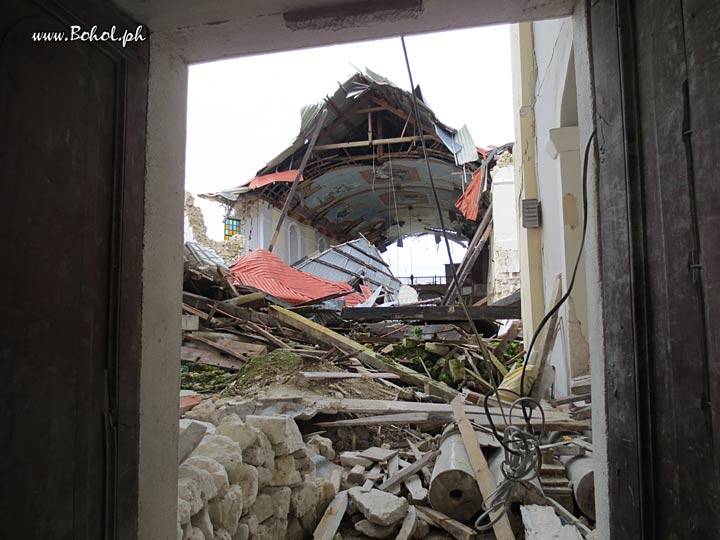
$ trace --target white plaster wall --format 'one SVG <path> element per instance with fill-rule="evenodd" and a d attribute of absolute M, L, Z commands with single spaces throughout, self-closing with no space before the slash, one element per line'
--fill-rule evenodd
<path fill-rule="evenodd" d="M 241 220 L 241 234 L 245 235 L 247 250 L 250 251 L 256 249 L 267 249 L 269 245 L 276 226 L 281 214 L 280 210 L 259 199 L 248 202 L 241 202 L 235 205 L 234 217 Z M 318 244 L 321 238 L 325 240 L 327 247 L 338 243 L 310 226 L 302 223 L 290 217 L 286 217 L 283 223 L 282 229 L 273 251 L 287 264 L 291 264 L 297 261 L 291 261 L 289 256 L 288 235 L 289 228 L 293 224 L 298 228 L 300 239 L 300 258 L 318 251 Z"/>
<path fill-rule="evenodd" d="M 497 166 L 491 171 L 492 181 L 491 189 L 493 205 L 493 226 L 488 289 L 492 302 L 496 301 L 515 292 L 520 286 L 520 270 L 517 201 L 515 186 L 515 172 L 512 164 Z"/>
<path fill-rule="evenodd" d="M 533 36 L 538 75 L 535 93 L 536 145 L 538 189 L 542 215 L 542 259 L 544 282 L 544 296 L 546 300 L 546 310 L 550 308 L 557 275 L 562 275 L 562 291 L 566 289 L 568 282 L 566 274 L 564 228 L 562 198 L 563 192 L 558 161 L 546 151 L 550 130 L 559 127 L 561 99 L 569 57 L 572 48 L 573 24 L 570 18 L 533 22 Z M 567 319 L 565 310 L 561 310 L 559 318 L 559 330 L 550 358 L 550 363 L 555 369 L 555 395 L 567 395 L 569 391 L 569 370 L 567 358 Z"/>
<path fill-rule="evenodd" d="M 150 39 L 150 55 L 146 160 L 145 224 L 143 259 L 142 343 L 140 378 L 140 410 L 138 539 L 143 540 L 176 540 L 177 465 L 178 407 L 180 382 L 179 369 L 183 236 L 184 168 L 188 68 L 163 38 L 153 35 Z"/>

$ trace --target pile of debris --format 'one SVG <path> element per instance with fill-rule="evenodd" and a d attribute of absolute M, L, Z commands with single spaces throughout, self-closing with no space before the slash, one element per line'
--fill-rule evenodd
<path fill-rule="evenodd" d="M 488 338 L 468 333 L 461 321 L 427 322 L 404 315 L 403 309 L 388 318 L 396 323 L 363 323 L 344 318 L 349 311 L 384 307 L 329 309 L 324 300 L 294 306 L 265 293 L 225 281 L 224 294 L 232 297 L 221 301 L 188 292 L 183 293 L 183 321 L 181 427 L 179 538 L 284 539 L 312 538 L 318 540 L 382 538 L 496 538 L 502 540 L 552 533 L 564 538 L 590 537 L 594 514 L 593 473 L 588 394 L 544 402 L 543 378 L 545 343 L 556 331 L 552 319 L 533 356 L 523 394 L 536 398 L 513 404 L 523 368 L 520 322 L 483 321 Z M 217 484 L 212 487 L 196 469 L 208 471 Z M 502 400 L 486 397 L 497 384 Z"/>

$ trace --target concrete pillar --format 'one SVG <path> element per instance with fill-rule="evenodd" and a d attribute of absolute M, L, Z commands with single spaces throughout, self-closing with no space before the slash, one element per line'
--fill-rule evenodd
<path fill-rule="evenodd" d="M 532 23 L 520 23 L 511 27 L 511 56 L 512 60 L 515 125 L 515 147 L 514 151 L 516 192 L 518 196 L 518 206 L 520 200 L 526 198 L 539 198 L 536 163 L 536 143 L 534 103 L 537 74 L 533 44 Z M 525 348 L 527 348 L 533 333 L 543 316 L 545 307 L 543 281 L 542 248 L 541 228 L 526 229 L 521 226 L 521 219 L 518 219 L 518 233 L 520 257 L 522 315 L 524 330 Z"/>
<path fill-rule="evenodd" d="M 142 344 L 140 378 L 140 411 L 138 540 L 175 540 L 177 536 L 177 458 L 178 426 L 180 326 L 181 310 L 185 138 L 187 97 L 187 66 L 161 35 L 152 34 L 151 38 L 148 105 L 146 160 L 145 224 L 143 259 Z"/>
<path fill-rule="evenodd" d="M 547 151 L 556 160 L 560 179 L 563 218 L 564 264 L 565 288 L 568 287 L 580 248 L 582 238 L 583 198 L 582 194 L 581 161 L 579 142 L 579 126 L 569 126 L 550 130 Z M 566 330 L 563 336 L 566 342 L 564 347 L 567 352 L 568 374 L 569 379 L 589 374 L 588 319 L 587 288 L 585 254 L 582 253 L 573 291 L 563 307 Z"/>

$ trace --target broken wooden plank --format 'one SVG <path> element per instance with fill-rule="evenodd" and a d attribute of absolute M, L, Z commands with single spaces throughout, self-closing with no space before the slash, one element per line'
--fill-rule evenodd
<path fill-rule="evenodd" d="M 477 532 L 473 529 L 457 521 L 442 513 L 431 508 L 418 506 L 416 509 L 420 518 L 432 525 L 436 527 L 444 530 L 458 540 L 475 540 L 477 537 Z"/>
<path fill-rule="evenodd" d="M 382 400 L 369 400 L 349 398 L 343 399 L 308 399 L 301 398 L 297 400 L 323 414 L 335 414 L 339 412 L 358 414 L 379 415 L 331 422 L 319 422 L 317 426 L 332 427 L 363 425 L 384 425 L 389 423 L 427 425 L 447 424 L 453 421 L 452 407 L 448 404 Z M 591 424 L 585 420 L 574 420 L 567 412 L 545 408 L 545 429 L 556 431 L 587 431 Z M 484 426 L 490 426 L 483 406 L 465 405 L 465 411 L 472 422 Z M 490 406 L 489 410 L 496 427 L 504 429 L 506 422 L 497 406 Z M 513 411 L 512 418 L 514 424 L 524 424 L 524 418 L 521 410 L 517 408 Z M 536 428 L 542 427 L 542 420 L 538 414 L 531 417 L 531 425 Z M 281 398 L 261 398 L 257 401 L 282 401 L 287 399 Z M 510 420 L 510 411 L 506 410 L 505 417 Z M 425 414 L 427 419 L 418 415 Z"/>
<path fill-rule="evenodd" d="M 335 346 L 345 352 L 355 351 L 357 358 L 375 369 L 397 374 L 403 382 L 423 388 L 427 385 L 435 395 L 451 400 L 458 395 L 456 391 L 443 383 L 439 383 L 422 375 L 411 369 L 384 358 L 378 354 L 347 337 L 337 333 L 298 314 L 278 306 L 270 306 L 270 312 L 282 323 L 305 332 L 308 338 L 329 346 Z"/>
<path fill-rule="evenodd" d="M 407 490 L 409 495 L 409 499 L 412 504 L 423 504 L 427 501 L 428 491 L 423 485 L 420 478 L 417 474 L 409 477 L 404 480 L 403 483 Z"/>
<path fill-rule="evenodd" d="M 551 377 L 543 377 L 546 365 L 551 351 L 554 345 L 556 336 L 559 328 L 559 309 L 551 317 L 545 326 L 543 335 L 538 338 L 535 349 L 540 351 L 539 355 L 535 358 L 529 358 L 525 361 L 529 363 L 528 368 L 532 365 L 533 370 L 536 376 L 535 383 L 531 390 L 530 395 L 536 399 L 541 399 L 551 383 Z M 553 294 L 548 309 L 550 309 L 557 304 L 562 296 L 562 275 L 558 274 L 556 277 Z"/>
<path fill-rule="evenodd" d="M 319 380 L 326 379 L 342 379 L 365 378 L 369 378 L 373 379 L 377 378 L 392 379 L 400 379 L 398 375 L 392 373 L 372 372 L 363 373 L 343 372 L 303 372 L 299 372 L 300 376 L 307 379 Z"/>
<path fill-rule="evenodd" d="M 347 491 L 340 491 L 327 508 L 313 534 L 313 540 L 333 540 L 347 509 L 348 503 L 348 495 Z"/>
<path fill-rule="evenodd" d="M 261 291 L 241 295 L 225 301 L 220 304 L 220 308 L 229 305 L 239 307 L 241 306 L 257 308 L 261 307 L 265 307 L 267 303 L 265 297 L 265 293 Z"/>
<path fill-rule="evenodd" d="M 416 460 L 420 460 L 423 455 L 418 448 L 416 444 L 409 439 L 406 440 L 411 451 Z M 420 470 L 427 484 L 429 484 L 432 475 L 428 467 L 424 467 Z"/>
<path fill-rule="evenodd" d="M 496 482 L 489 468 L 486 460 L 479 445 L 473 428 L 466 414 L 462 398 L 458 397 L 451 403 L 454 418 L 459 428 L 468 457 L 484 500 L 489 500 L 497 488 Z M 503 509 L 490 514 L 490 520 L 497 520 L 492 527 L 497 540 L 514 540 L 515 536 L 510 525 L 509 520 Z"/>
<path fill-rule="evenodd" d="M 181 349 L 180 361 L 184 363 L 198 363 L 211 366 L 237 371 L 244 367 L 244 363 L 233 358 L 229 358 L 213 350 L 209 350 L 191 346 L 183 345 Z"/>
<path fill-rule="evenodd" d="M 209 339 L 203 338 L 192 334 L 188 334 L 184 337 L 191 341 L 204 344 L 216 350 L 243 362 L 247 362 L 248 356 L 241 354 L 218 343 Z"/>
<path fill-rule="evenodd" d="M 402 469 L 394 475 L 390 477 L 377 488 L 382 491 L 386 491 L 403 481 L 410 476 L 416 473 L 435 459 L 439 453 L 439 449 L 426 454 L 419 460 L 409 466 Z"/>
<path fill-rule="evenodd" d="M 466 321 L 465 313 L 457 306 L 392 306 L 388 307 L 344 307 L 340 315 L 343 319 L 355 321 L 379 321 L 402 320 L 433 321 Z M 515 306 L 467 306 L 470 317 L 475 320 L 515 319 L 521 317 L 520 308 Z"/>
<path fill-rule="evenodd" d="M 368 459 L 375 462 L 385 462 L 389 461 L 392 457 L 397 456 L 399 450 L 394 450 L 377 447 L 372 447 L 360 452 L 357 456 Z"/>
<path fill-rule="evenodd" d="M 410 540 L 413 536 L 415 532 L 417 524 L 417 511 L 414 506 L 410 506 L 406 515 L 402 523 L 395 540 Z"/>

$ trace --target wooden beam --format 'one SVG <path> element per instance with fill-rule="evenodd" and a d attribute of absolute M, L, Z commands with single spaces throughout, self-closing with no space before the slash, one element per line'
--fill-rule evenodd
<path fill-rule="evenodd" d="M 336 532 L 346 512 L 348 504 L 348 495 L 347 491 L 341 491 L 335 497 L 326 510 L 315 530 L 313 534 L 313 540 L 333 540 Z"/>
<path fill-rule="evenodd" d="M 471 465 L 484 500 L 488 501 L 498 487 L 476 438 L 475 432 L 465 412 L 463 398 L 457 397 L 451 404 L 454 418 L 458 426 Z M 497 540 L 516 540 L 504 509 L 490 514 L 490 520 L 498 519 L 492 527 Z"/>
<path fill-rule="evenodd" d="M 355 352 L 355 357 L 371 367 L 380 371 L 389 372 L 398 375 L 400 379 L 407 384 L 418 386 L 422 388 L 429 387 L 434 395 L 450 400 L 457 396 L 459 392 L 444 384 L 433 380 L 393 361 L 385 358 L 351 339 L 327 328 L 287 309 L 277 306 L 270 306 L 270 312 L 279 322 L 304 332 L 310 340 L 329 346 L 334 346 L 346 353 Z"/>
<path fill-rule="evenodd" d="M 442 513 L 431 508 L 418 506 L 416 509 L 421 519 L 436 527 L 444 530 L 458 540 L 475 540 L 477 537 L 477 531 L 457 521 Z"/>
<path fill-rule="evenodd" d="M 384 482 L 377 487 L 378 490 L 385 491 L 402 482 L 409 477 L 419 472 L 423 468 L 433 461 L 441 451 L 437 450 L 427 453 L 419 460 L 408 466 L 402 469 L 390 477 Z"/>
<path fill-rule="evenodd" d="M 393 306 L 391 307 L 353 307 L 344 308 L 341 314 L 342 318 L 349 320 L 367 321 L 408 320 L 433 321 L 465 321 L 464 312 L 457 306 Z M 515 319 L 520 317 L 520 308 L 515 306 L 468 306 L 469 314 L 473 320 Z"/>
<path fill-rule="evenodd" d="M 356 141 L 318 145 L 314 149 L 320 151 L 340 149 L 361 147 L 376 146 L 387 144 L 399 144 L 413 142 L 419 142 L 420 138 L 417 136 L 408 136 L 404 137 L 397 137 L 393 138 Z M 425 134 L 424 139 L 433 139 L 433 137 Z"/>

